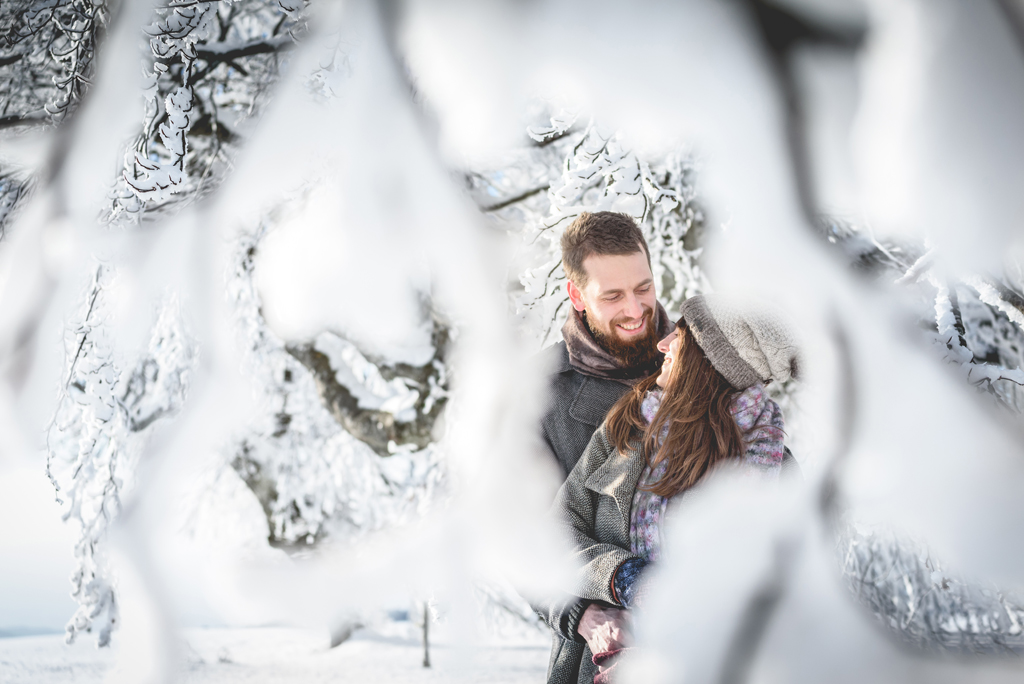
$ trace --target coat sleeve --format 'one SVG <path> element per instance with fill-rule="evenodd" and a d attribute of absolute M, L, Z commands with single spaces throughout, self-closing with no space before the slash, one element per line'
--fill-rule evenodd
<path fill-rule="evenodd" d="M 745 446 L 743 461 L 755 471 L 775 476 L 780 472 L 785 453 L 784 440 L 784 421 L 782 412 L 778 404 L 769 397 L 763 385 L 758 384 L 751 387 L 736 396 L 732 407 L 733 415 L 743 435 Z"/>
<path fill-rule="evenodd" d="M 580 643 L 586 643 L 577 631 L 583 614 L 587 607 L 593 602 L 570 594 L 564 594 L 533 604 L 534 609 L 542 620 L 551 628 L 553 632 L 563 639 Z"/>
<path fill-rule="evenodd" d="M 591 475 L 614 453 L 601 427 L 592 437 L 588 446 L 556 496 L 553 512 L 571 542 L 571 556 L 579 567 L 571 587 L 562 594 L 534 604 L 536 612 L 556 634 L 566 640 L 585 643 L 577 631 L 582 616 L 588 606 L 595 601 L 608 605 L 623 607 L 613 587 L 616 570 L 627 560 L 640 557 L 616 545 L 598 541 L 600 535 L 596 518 L 598 494 L 586 488 L 585 484 Z"/>
<path fill-rule="evenodd" d="M 625 561 L 640 557 L 629 550 L 608 541 L 617 526 L 622 524 L 621 518 L 611 498 L 588 489 L 586 483 L 596 470 L 615 454 L 615 449 L 608 443 L 604 425 L 595 432 L 581 458 L 559 491 L 555 501 L 555 510 L 571 543 L 572 557 L 578 568 L 571 592 L 582 599 L 601 602 L 619 607 L 623 605 L 615 591 L 614 578 L 617 570 Z M 600 498 L 606 498 L 616 514 L 597 519 Z"/>

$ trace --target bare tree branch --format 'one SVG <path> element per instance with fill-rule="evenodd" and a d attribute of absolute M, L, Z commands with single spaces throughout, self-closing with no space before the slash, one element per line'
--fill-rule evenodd
<path fill-rule="evenodd" d="M 0 129 L 13 128 L 21 126 L 44 125 L 49 124 L 50 120 L 49 116 L 32 116 L 10 115 L 0 117 Z"/>
<path fill-rule="evenodd" d="M 408 421 L 398 421 L 392 413 L 361 407 L 357 398 L 348 388 L 337 380 L 336 371 L 330 364 L 330 358 L 311 343 L 287 346 L 286 350 L 312 373 L 319 394 L 326 408 L 345 430 L 368 445 L 381 456 L 390 456 L 390 447 L 412 444 L 421 450 L 434 440 L 433 426 L 447 400 L 430 399 L 429 390 L 432 378 L 437 384 L 438 362 L 443 361 L 447 352 L 449 336 L 448 327 L 435 320 L 432 342 L 435 350 L 432 360 L 422 366 L 398 364 L 390 368 L 380 363 L 381 374 L 386 378 L 400 377 L 419 387 L 419 395 L 415 405 L 415 419 Z"/>
<path fill-rule="evenodd" d="M 527 199 L 540 193 L 546 191 L 550 188 L 550 184 L 545 184 L 526 191 L 507 199 L 501 201 L 493 205 L 488 206 L 481 209 L 484 212 L 495 212 Z"/>

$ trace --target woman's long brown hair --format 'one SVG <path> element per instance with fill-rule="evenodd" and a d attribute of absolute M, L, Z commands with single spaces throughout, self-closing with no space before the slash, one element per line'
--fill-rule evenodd
<path fill-rule="evenodd" d="M 631 446 L 636 447 L 637 433 L 642 433 L 641 446 L 646 459 L 652 466 L 665 457 L 669 459 L 667 471 L 649 490 L 656 494 L 670 497 L 694 485 L 720 461 L 741 455 L 744 447 L 742 435 L 730 411 L 732 400 L 738 392 L 714 368 L 690 333 L 688 327 L 683 325 L 678 328 L 681 344 L 679 353 L 675 359 L 664 391 L 660 408 L 650 425 L 646 424 L 640 410 L 644 395 L 656 386 L 656 375 L 639 382 L 614 405 L 607 416 L 607 433 L 610 443 L 620 452 L 625 453 Z M 668 433 L 660 447 L 658 436 L 666 429 Z"/>

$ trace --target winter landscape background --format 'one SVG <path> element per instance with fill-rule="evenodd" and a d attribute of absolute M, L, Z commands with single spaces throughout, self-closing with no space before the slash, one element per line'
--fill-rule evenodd
<path fill-rule="evenodd" d="M 648 238 L 660 300 L 671 313 L 686 296 L 714 290 L 772 300 L 797 322 L 806 358 L 803 380 L 775 389 L 804 479 L 766 491 L 722 476 L 693 492 L 671 533 L 678 552 L 654 576 L 649 609 L 637 616 L 638 651 L 623 676 L 629 681 L 1019 681 L 1024 638 L 1023 512 L 1024 274 L 1021 270 L 1024 163 L 1024 5 L 1018 0 L 695 0 L 668 3 L 232 0 L 8 0 L 0 9 L 0 514 L 0 681 L 541 681 L 549 637 L 524 598 L 557 586 L 567 570 L 546 512 L 558 484 L 555 465 L 536 441 L 544 374 L 535 352 L 558 340 L 567 305 L 557 238 L 579 211 L 616 210 L 635 216 Z"/>

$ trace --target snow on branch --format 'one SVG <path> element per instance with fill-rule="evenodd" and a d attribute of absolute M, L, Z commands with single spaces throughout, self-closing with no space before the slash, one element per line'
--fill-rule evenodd
<path fill-rule="evenodd" d="M 158 19 L 145 30 L 151 37 L 150 43 L 154 56 L 166 60 L 180 55 L 186 64 L 196 59 L 195 48 L 197 43 L 208 39 L 213 27 L 218 4 L 216 0 L 208 2 L 183 2 L 176 0 L 170 0 L 166 7 L 157 10 Z"/>
<path fill-rule="evenodd" d="M 63 519 L 75 522 L 80 536 L 74 548 L 77 566 L 72 578 L 72 595 L 80 605 L 67 626 L 67 638 L 70 643 L 82 632 L 95 632 L 99 646 L 107 645 L 118 618 L 116 583 L 106 556 L 106 531 L 120 512 L 122 499 L 131 487 L 137 462 L 145 443 L 148 428 L 159 418 L 173 415 L 183 405 L 195 359 L 195 348 L 185 331 L 175 298 L 169 297 L 163 302 L 146 351 L 126 372 L 109 325 L 110 314 L 107 293 L 117 277 L 108 267 L 98 265 L 79 314 L 70 323 L 64 336 L 67 365 L 56 411 L 47 434 L 47 473 L 64 508 Z"/>
<path fill-rule="evenodd" d="M 95 52 L 110 18 L 109 5 L 102 0 L 49 0 L 45 2 L 33 2 L 29 0 L 10 0 L 4 4 L 4 26 L 0 27 L 0 91 L 5 94 L 1 114 L 7 126 L 32 124 L 47 121 L 52 124 L 59 124 L 75 109 L 92 80 Z"/>
<path fill-rule="evenodd" d="M 934 263 L 934 250 L 929 250 L 924 254 L 898 279 L 894 282 L 898 285 L 917 282 L 920 278 L 924 276 Z"/>
<path fill-rule="evenodd" d="M 1017 367 L 1005 367 L 1005 354 L 1001 354 L 998 349 L 989 349 L 983 359 L 973 351 L 966 338 L 968 333 L 957 294 L 956 283 L 945 284 L 940 282 L 933 276 L 929 276 L 930 281 L 936 289 L 935 306 L 936 323 L 939 343 L 944 347 L 947 360 L 960 366 L 966 378 L 971 384 L 987 390 L 1006 401 L 1005 394 L 1000 394 L 995 388 L 995 383 L 1003 381 L 1024 387 L 1024 371 L 1020 355 L 1024 332 L 1018 323 L 1007 321 L 1008 325 L 997 326 L 994 314 L 1004 309 L 992 302 L 991 294 L 996 290 L 978 279 L 969 280 L 982 287 L 978 291 L 978 300 L 982 305 L 977 313 L 988 314 L 989 321 L 986 327 L 993 332 L 1001 328 L 1014 344 L 1010 347 L 1017 355 L 1009 361 Z M 1008 398 L 1015 399 L 1016 392 Z M 986 293 L 990 301 L 985 303 Z M 975 340 L 979 336 L 975 330 Z M 974 348 L 980 346 L 976 341 Z"/>
<path fill-rule="evenodd" d="M 256 112 L 266 92 L 279 75 L 279 56 L 305 34 L 304 3 L 280 3 L 269 0 L 222 0 L 208 2 L 171 2 L 157 10 L 156 20 L 145 29 L 150 39 L 151 66 L 147 72 L 146 105 L 142 132 L 125 153 L 125 164 L 117 186 L 111 193 L 107 220 L 138 220 L 148 212 L 163 210 L 212 187 L 231 164 L 231 155 L 240 137 L 235 131 Z"/>
<path fill-rule="evenodd" d="M 1024 299 L 1019 286 L 1009 277 L 997 278 L 972 275 L 957 278 L 938 274 L 936 251 L 921 245 L 888 245 L 867 237 L 857 227 L 828 220 L 825 229 L 828 240 L 842 249 L 851 257 L 854 266 L 870 273 L 884 273 L 891 282 L 918 294 L 922 306 L 918 313 L 940 358 L 957 367 L 966 381 L 975 387 L 994 396 L 1003 404 L 1019 412 L 1023 408 L 1024 392 L 1016 388 L 1024 387 Z"/>
<path fill-rule="evenodd" d="M 939 338 L 949 351 L 951 359 L 962 364 L 970 363 L 973 359 L 973 355 L 967 347 L 964 338 L 965 330 L 963 325 L 955 290 L 955 286 L 951 287 L 934 279 L 932 281 L 937 291 L 935 299 L 935 317 Z"/>
<path fill-rule="evenodd" d="M 976 277 L 965 280 L 978 292 L 983 302 L 998 309 L 1016 324 L 1024 329 L 1024 296 L 996 280 L 987 280 Z"/>
<path fill-rule="evenodd" d="M 447 375 L 444 363 L 449 345 L 449 329 L 435 316 L 431 316 L 433 357 L 423 365 L 400 364 L 389 366 L 381 361 L 371 362 L 350 342 L 333 333 L 323 333 L 312 343 L 288 346 L 287 350 L 313 374 L 321 398 L 336 420 L 353 436 L 365 443 L 381 456 L 387 456 L 399 449 L 423 449 L 434 440 L 433 428 L 447 401 Z"/>
<path fill-rule="evenodd" d="M 527 133 L 531 139 L 541 145 L 547 145 L 569 134 L 573 127 L 578 117 L 578 113 L 572 112 L 561 111 L 551 117 L 549 125 L 533 126 L 527 128 Z"/>
<path fill-rule="evenodd" d="M 131 172 L 126 168 L 122 175 L 125 181 L 139 199 L 146 201 L 163 202 L 186 187 L 187 175 L 185 168 L 185 159 L 188 149 L 186 135 L 193 122 L 194 92 L 190 86 L 181 86 L 165 100 L 166 123 L 159 126 L 159 134 L 164 146 L 172 158 L 166 163 L 144 159 L 138 151 L 130 151 L 129 156 L 134 159 Z"/>
<path fill-rule="evenodd" d="M 1024 649 L 1024 602 L 993 588 L 969 582 L 946 570 L 920 546 L 887 532 L 849 525 L 844 528 L 838 548 L 842 561 L 843 577 L 852 592 L 888 630 L 904 642 L 923 649 L 963 655 L 1021 653 Z"/>
<path fill-rule="evenodd" d="M 272 215 L 255 232 L 241 234 L 227 282 L 248 377 L 252 377 L 260 408 L 249 425 L 226 449 L 226 459 L 261 502 L 269 527 L 271 544 L 298 551 L 325 539 L 344 540 L 403 522 L 422 513 L 440 495 L 446 479 L 443 455 L 436 444 L 435 425 L 447 402 L 447 372 L 445 362 L 449 333 L 446 326 L 436 323 L 432 355 L 423 366 L 374 362 L 344 338 L 332 333 L 321 334 L 311 344 L 289 347 L 267 326 L 254 278 L 255 260 L 262 238 L 273 223 Z"/>

